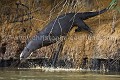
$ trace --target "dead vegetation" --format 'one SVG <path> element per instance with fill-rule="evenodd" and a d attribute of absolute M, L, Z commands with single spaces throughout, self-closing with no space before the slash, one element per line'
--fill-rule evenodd
<path fill-rule="evenodd" d="M 5 0 L 0 0 L 2 1 L 0 5 L 1 6 L 2 6 L 0 10 L 0 40 L 1 44 L 5 42 L 7 42 L 5 57 L 6 58 L 17 56 L 17 58 L 20 53 L 21 50 L 22 52 L 21 46 L 26 44 L 27 39 L 28 40 L 40 30 L 50 21 L 59 14 L 61 14 L 69 12 L 76 12 L 93 11 L 101 9 L 107 6 L 111 0 L 100 0 L 102 1 L 96 0 L 90 0 L 86 1 L 89 3 L 85 3 L 86 0 L 38 0 L 6 0 L 10 2 L 9 3 L 9 5 L 5 6 L 9 2 L 4 2 Z M 85 56 L 86 56 L 90 59 L 91 58 L 103 58 L 105 59 L 110 58 L 114 58 L 113 56 L 120 48 L 120 34 L 119 36 L 120 28 L 119 23 L 120 19 L 119 17 L 119 13 L 116 12 L 112 10 L 105 13 L 99 16 L 90 19 L 85 22 L 91 27 L 94 32 L 94 35 L 90 38 L 89 34 L 83 31 L 78 33 L 74 33 L 74 28 L 70 33 L 67 40 L 66 41 L 60 58 L 62 58 L 63 57 L 65 52 L 67 52 L 67 55 L 74 60 L 76 67 L 79 67 L 81 63 L 81 59 Z M 53 51 L 53 49 L 55 49 L 56 44 L 50 46 L 42 48 L 34 52 L 33 57 L 51 57 L 51 55 Z"/>

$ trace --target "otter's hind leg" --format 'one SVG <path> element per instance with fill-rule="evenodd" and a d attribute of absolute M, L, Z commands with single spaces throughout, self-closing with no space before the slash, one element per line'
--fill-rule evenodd
<path fill-rule="evenodd" d="M 78 31 L 77 32 L 82 30 L 82 29 L 87 31 L 91 34 L 92 33 L 93 35 L 93 33 L 89 26 L 87 26 L 83 20 L 79 19 L 77 19 L 76 21 L 75 19 L 75 24 L 79 27 L 74 31 Z"/>

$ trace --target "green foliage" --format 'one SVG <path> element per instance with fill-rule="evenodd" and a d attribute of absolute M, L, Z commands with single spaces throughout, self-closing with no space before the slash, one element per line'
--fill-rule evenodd
<path fill-rule="evenodd" d="M 109 5 L 108 9 L 114 9 L 116 6 L 118 2 L 118 0 L 112 0 L 112 1 Z"/>
<path fill-rule="evenodd" d="M 114 9 L 118 11 L 120 14 L 120 7 L 117 6 L 118 2 L 118 0 L 112 0 L 108 7 L 108 9 Z"/>

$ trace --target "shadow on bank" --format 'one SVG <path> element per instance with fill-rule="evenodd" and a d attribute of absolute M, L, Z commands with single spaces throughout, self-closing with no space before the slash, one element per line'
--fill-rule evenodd
<path fill-rule="evenodd" d="M 53 62 L 52 59 L 44 58 L 28 59 L 27 58 L 26 62 L 20 63 L 19 59 L 15 59 L 11 58 L 6 60 L 2 59 L 0 61 L 0 68 L 7 68 L 5 67 L 10 68 L 29 68 L 44 67 L 53 67 L 57 68 L 57 67 L 61 68 L 65 68 L 67 69 L 71 68 L 75 68 L 74 63 L 72 59 L 68 60 L 63 60 L 61 59 L 56 61 L 56 62 L 53 66 Z M 88 62 L 88 58 L 83 58 L 82 62 L 80 66 L 80 68 L 88 70 L 86 69 L 90 69 L 91 71 L 96 70 L 105 71 L 109 71 L 120 72 L 120 60 L 110 59 L 90 59 L 90 62 Z"/>

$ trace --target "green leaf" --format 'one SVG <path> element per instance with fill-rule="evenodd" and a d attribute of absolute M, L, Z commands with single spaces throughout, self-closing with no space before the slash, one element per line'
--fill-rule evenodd
<path fill-rule="evenodd" d="M 118 0 L 112 0 L 108 7 L 108 9 L 112 9 L 116 8 L 116 6 L 118 2 Z"/>

